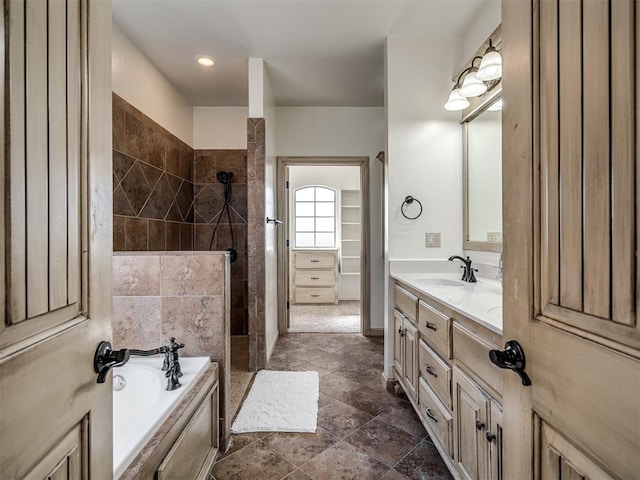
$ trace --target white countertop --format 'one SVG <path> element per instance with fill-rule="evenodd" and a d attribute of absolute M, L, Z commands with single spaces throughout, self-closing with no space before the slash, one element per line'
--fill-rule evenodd
<path fill-rule="evenodd" d="M 392 272 L 391 277 L 410 286 L 416 290 L 499 334 L 502 334 L 502 283 L 479 277 L 476 283 L 461 282 L 459 273 L 415 273 Z M 448 285 L 440 285 L 436 283 L 445 283 Z"/>

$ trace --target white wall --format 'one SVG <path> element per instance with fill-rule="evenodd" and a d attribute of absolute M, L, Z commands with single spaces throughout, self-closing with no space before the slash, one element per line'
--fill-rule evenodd
<path fill-rule="evenodd" d="M 307 185 L 320 185 L 335 188 L 337 196 L 337 210 L 336 225 L 338 234 L 336 247 L 340 247 L 340 190 L 360 190 L 360 168 L 356 166 L 291 166 L 289 170 L 289 204 L 293 206 L 293 192 L 299 187 Z M 343 275 L 339 272 L 338 279 L 338 300 L 360 300 L 360 275 Z M 293 226 L 293 208 L 289 208 L 290 217 L 287 222 L 289 227 L 289 238 L 294 239 Z"/>
<path fill-rule="evenodd" d="M 409 259 L 442 258 L 462 251 L 462 143 L 458 112 L 448 112 L 443 107 L 451 87 L 449 75 L 454 60 L 455 44 L 438 39 L 403 36 L 390 36 L 387 40 L 387 100 L 388 136 L 387 140 L 389 219 L 389 259 Z M 423 204 L 423 213 L 416 221 L 406 220 L 401 213 L 402 202 L 408 194 L 416 198 Z M 426 249 L 425 232 L 441 232 L 441 247 Z"/>
<path fill-rule="evenodd" d="M 198 150 L 203 149 L 247 149 L 247 129 L 248 107 L 243 106 L 241 107 L 193 107 L 193 137 L 194 149 Z"/>
<path fill-rule="evenodd" d="M 371 237 L 370 279 L 371 283 L 371 329 L 383 328 L 384 308 L 383 293 L 385 273 L 382 249 L 382 164 L 375 158 L 379 151 L 384 150 L 385 133 L 384 112 L 383 107 L 278 107 L 276 110 L 278 130 L 277 135 L 278 156 L 369 156 L 370 191 Z"/>
<path fill-rule="evenodd" d="M 191 104 L 186 100 L 119 27 L 113 22 L 112 29 L 112 91 L 141 111 L 188 145 L 193 147 L 193 113 Z"/>

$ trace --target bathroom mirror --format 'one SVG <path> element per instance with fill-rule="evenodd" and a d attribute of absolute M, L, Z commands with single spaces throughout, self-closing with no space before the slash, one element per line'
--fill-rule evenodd
<path fill-rule="evenodd" d="M 502 248 L 502 130 L 501 91 L 497 90 L 486 96 L 485 101 L 470 112 L 465 112 L 462 122 L 463 134 L 463 170 L 464 250 L 474 250 L 500 252 Z"/>

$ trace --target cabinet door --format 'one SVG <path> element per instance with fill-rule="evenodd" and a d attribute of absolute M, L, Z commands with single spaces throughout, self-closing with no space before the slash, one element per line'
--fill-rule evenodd
<path fill-rule="evenodd" d="M 454 425 L 455 431 L 454 456 L 457 467 L 463 479 L 476 480 L 482 480 L 488 478 L 489 473 L 488 456 L 489 448 L 485 435 L 488 423 L 489 403 L 488 397 L 480 390 L 478 386 L 457 368 L 454 368 Z"/>
<path fill-rule="evenodd" d="M 502 409 L 492 400 L 490 408 L 490 425 L 489 430 L 485 436 L 489 444 L 490 470 L 490 476 L 491 480 L 503 480 L 502 437 L 502 424 L 503 418 Z"/>
<path fill-rule="evenodd" d="M 418 341 L 417 328 L 409 320 L 405 319 L 404 324 L 404 335 L 403 339 L 404 343 L 404 353 L 403 358 L 404 378 L 405 384 L 414 398 L 417 398 L 418 386 L 418 374 L 419 370 L 418 363 Z"/>
<path fill-rule="evenodd" d="M 394 346 L 393 365 L 399 378 L 403 377 L 404 373 L 402 365 L 404 342 L 403 344 L 404 328 L 404 317 L 398 311 L 394 311 Z"/>

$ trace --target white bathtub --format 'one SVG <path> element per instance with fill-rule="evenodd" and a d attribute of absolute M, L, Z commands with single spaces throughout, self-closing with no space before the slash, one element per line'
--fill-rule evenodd
<path fill-rule="evenodd" d="M 182 387 L 173 391 L 166 391 L 167 380 L 161 368 L 164 359 L 160 356 L 141 358 L 133 358 L 124 366 L 113 369 L 113 376 L 119 375 L 125 379 L 126 385 L 122 390 L 113 392 L 113 468 L 115 480 L 120 476 L 192 386 L 196 378 L 206 369 L 210 362 L 209 357 L 184 357 L 180 359 L 183 375 L 180 379 Z"/>

